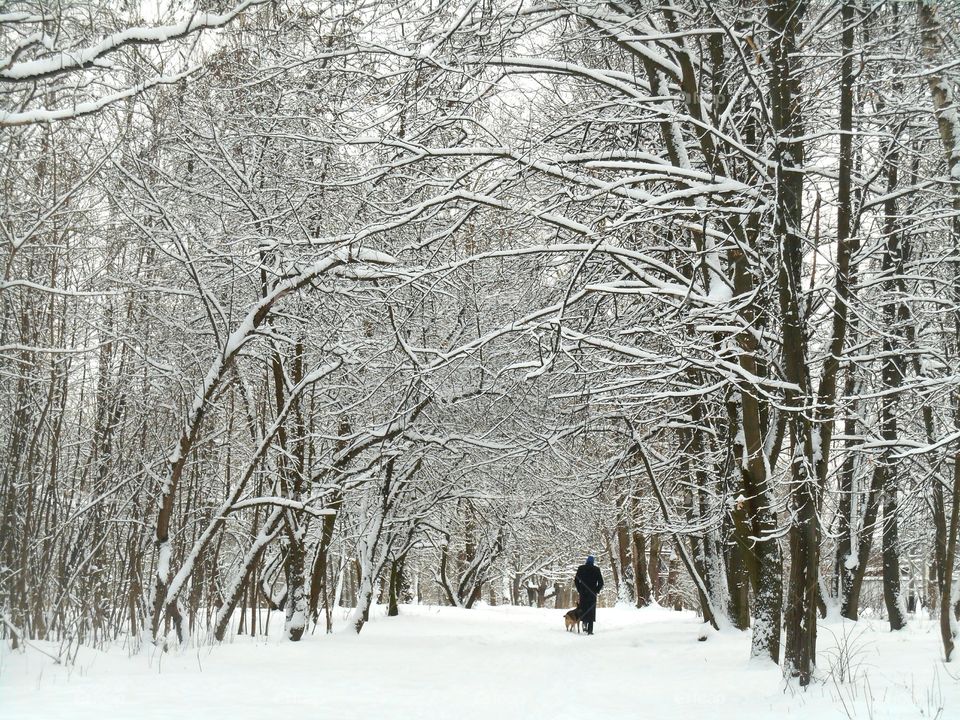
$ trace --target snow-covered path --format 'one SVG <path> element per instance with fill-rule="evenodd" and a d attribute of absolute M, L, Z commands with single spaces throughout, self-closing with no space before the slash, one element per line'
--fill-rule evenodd
<path fill-rule="evenodd" d="M 523 608 L 481 608 L 470 611 L 422 606 L 403 608 L 401 618 L 375 618 L 358 637 L 344 629 L 331 636 L 314 635 L 299 643 L 241 637 L 226 645 L 130 657 L 121 647 L 105 652 L 82 649 L 72 670 L 57 666 L 38 653 L 12 654 L 6 647 L 0 656 L 0 718 L 41 720 L 74 719 L 271 720 L 275 718 L 447 718 L 488 720 L 492 717 L 558 720 L 577 717 L 666 719 L 707 717 L 746 720 L 794 716 L 810 718 L 935 718 L 959 717 L 960 683 L 939 660 L 938 638 L 934 624 L 916 620 L 906 635 L 892 635 L 880 623 L 830 623 L 821 627 L 820 681 L 805 693 L 783 682 L 779 669 L 770 664 L 748 662 L 749 636 L 728 630 L 697 642 L 703 626 L 693 615 L 656 608 L 600 610 L 595 637 L 564 633 L 560 611 Z M 829 677 L 829 667 L 837 668 L 835 638 L 847 635 L 857 684 L 839 684 Z"/>

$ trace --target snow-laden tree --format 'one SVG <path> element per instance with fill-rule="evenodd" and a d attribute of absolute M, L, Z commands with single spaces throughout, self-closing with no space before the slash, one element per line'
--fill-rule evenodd
<path fill-rule="evenodd" d="M 353 4 L 250 3 L 149 22 L 112 12 L 4 15 L 3 111 L 4 275 L 3 296 L 3 520 L 3 600 L 10 634 L 167 637 L 259 631 L 259 608 L 282 606 L 293 641 L 348 600 L 359 632 L 381 590 L 395 602 L 408 577 L 431 596 L 466 608 L 488 597 L 545 601 L 585 550 L 609 559 L 620 600 L 663 600 L 661 557 L 672 565 L 671 602 L 681 584 L 708 621 L 753 628 L 752 648 L 807 684 L 814 670 L 818 611 L 858 617 L 864 578 L 880 567 L 890 629 L 903 627 L 907 585 L 940 610 L 946 657 L 953 651 L 958 498 L 956 436 L 958 164 L 952 5 L 696 0 L 669 7 L 640 2 L 537 3 L 373 1 Z"/>

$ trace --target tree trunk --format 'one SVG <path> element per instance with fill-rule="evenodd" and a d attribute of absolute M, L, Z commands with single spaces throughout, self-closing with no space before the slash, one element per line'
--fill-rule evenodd
<path fill-rule="evenodd" d="M 630 537 L 626 518 L 620 517 L 616 526 L 617 555 L 620 571 L 619 575 L 620 583 L 617 587 L 617 593 L 618 601 L 623 601 L 631 604 L 635 602 L 635 587 L 633 581 L 633 562 L 630 556 Z"/>
<path fill-rule="evenodd" d="M 661 598 L 662 579 L 660 572 L 661 537 L 655 534 L 650 537 L 650 549 L 648 563 L 648 576 L 650 580 L 651 592 L 651 598 L 659 602 Z"/>
<path fill-rule="evenodd" d="M 960 453 L 955 453 L 953 460 L 954 466 L 952 496 L 952 509 L 948 532 L 946 555 L 946 568 L 944 584 L 940 596 L 940 626 L 946 662 L 952 662 L 956 644 L 960 631 L 958 627 L 956 610 L 954 606 L 955 600 L 953 593 L 953 568 L 956 560 L 958 536 L 960 529 Z"/>
<path fill-rule="evenodd" d="M 336 485 L 327 504 L 327 509 L 333 513 L 323 516 L 321 534 L 312 570 L 309 597 L 309 614 L 316 622 L 320 600 L 326 593 L 325 586 L 329 553 L 332 542 L 337 519 L 343 502 L 343 493 L 339 483 L 341 475 L 349 461 L 344 455 L 352 429 L 349 417 L 346 413 L 341 413 L 338 420 L 338 437 L 334 445 L 334 453 L 335 461 L 332 468 L 331 474 Z"/>
<path fill-rule="evenodd" d="M 711 499 L 715 494 L 715 490 L 711 486 L 710 480 L 702 462 L 698 462 L 693 473 L 696 489 L 690 501 L 691 513 L 705 529 L 698 539 L 698 546 L 695 560 L 704 582 L 705 590 L 710 599 L 711 608 L 725 617 L 729 617 L 729 599 L 724 571 L 714 530 L 710 527 L 709 519 L 712 515 L 711 508 Z M 703 440 L 704 432 L 703 425 L 706 421 L 702 401 L 696 400 L 691 408 L 692 428 L 690 434 L 690 448 L 693 458 L 706 458 L 707 449 Z"/>
<path fill-rule="evenodd" d="M 634 566 L 634 576 L 636 580 L 637 593 L 636 594 L 636 603 L 637 607 L 644 607 L 650 604 L 651 600 L 651 589 L 648 574 L 646 554 L 646 540 L 644 535 L 640 531 L 635 528 L 632 533 L 633 548 L 632 555 Z"/>
<path fill-rule="evenodd" d="M 834 589 L 842 616 L 853 620 L 857 620 L 857 608 L 854 604 L 851 614 L 850 598 L 851 588 L 856 572 L 854 548 L 859 512 L 855 515 L 854 494 L 855 483 L 856 457 L 851 448 L 855 441 L 856 421 L 854 404 L 853 412 L 849 412 L 844 422 L 844 434 L 847 438 L 847 450 L 838 474 L 837 544 L 834 565 Z M 844 397 L 851 398 L 856 390 L 855 373 L 853 366 L 847 366 L 844 390 Z"/>
<path fill-rule="evenodd" d="M 249 579 L 255 568 L 260 561 L 267 546 L 278 535 L 282 511 L 277 509 L 266 520 L 260 532 L 244 556 L 239 569 L 235 574 L 225 590 L 223 601 L 215 616 L 214 636 L 217 641 L 222 641 L 226 635 L 232 615 L 247 588 Z"/>
<path fill-rule="evenodd" d="M 398 616 L 399 612 L 398 608 L 399 596 L 402 591 L 403 579 L 403 569 L 405 562 L 405 554 L 393 560 L 390 567 L 389 587 L 388 596 L 388 610 L 387 615 L 390 617 Z"/>
<path fill-rule="evenodd" d="M 882 541 L 884 598 L 891 630 L 899 630 L 906 626 L 905 614 L 900 602 L 899 521 L 899 464 L 894 457 L 895 446 L 898 441 L 898 401 L 906 366 L 902 350 L 901 332 L 909 317 L 901 299 L 906 293 L 903 278 L 906 253 L 899 226 L 896 196 L 899 156 L 895 137 L 887 157 L 887 198 L 884 204 L 886 243 L 880 269 L 886 277 L 884 282 L 885 298 L 883 313 L 885 332 L 882 343 L 883 355 L 881 375 L 884 392 L 881 398 L 881 435 L 884 445 L 879 462 L 883 470 L 883 514 Z"/>
<path fill-rule="evenodd" d="M 767 0 L 767 23 L 770 30 L 770 102 L 774 130 L 778 137 L 775 147 L 777 204 L 774 222 L 774 233 L 780 252 L 777 283 L 782 323 L 782 357 L 785 379 L 791 384 L 783 393 L 787 408 L 792 451 L 790 471 L 792 480 L 790 544 L 791 558 L 790 587 L 785 615 L 785 672 L 798 678 L 802 686 L 809 684 L 815 659 L 820 528 L 819 523 L 819 495 L 814 463 L 812 420 L 807 415 L 811 397 L 806 358 L 806 341 L 801 301 L 802 290 L 800 278 L 803 250 L 802 227 L 803 181 L 802 168 L 804 163 L 803 124 L 799 103 L 800 79 L 797 40 L 800 34 L 805 5 L 784 0 Z"/>
<path fill-rule="evenodd" d="M 960 112 L 951 79 L 947 76 L 944 63 L 954 58 L 944 50 L 944 30 L 937 15 L 938 3 L 934 0 L 922 0 L 918 5 L 923 60 L 931 67 L 925 72 L 947 166 L 947 175 L 953 182 L 951 188 L 953 216 L 951 227 L 954 273 L 951 299 L 953 304 L 955 354 L 960 344 L 960 272 L 956 256 L 960 251 L 960 190 L 956 186 L 956 181 L 960 176 Z M 958 634 L 953 608 L 952 590 L 958 526 L 958 503 L 960 496 L 960 453 L 954 453 L 953 490 L 951 520 L 947 523 L 945 503 L 940 489 L 934 490 L 934 513 L 937 532 L 936 543 L 937 554 L 942 556 L 941 568 L 937 576 L 942 578 L 940 593 L 940 625 L 946 660 L 951 661 Z M 960 401 L 954 392 L 954 425 L 960 427 Z M 933 482 L 939 485 L 940 480 L 935 478 Z"/>

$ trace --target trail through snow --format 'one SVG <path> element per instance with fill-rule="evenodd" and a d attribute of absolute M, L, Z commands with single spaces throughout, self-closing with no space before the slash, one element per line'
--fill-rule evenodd
<path fill-rule="evenodd" d="M 830 622 L 821 626 L 818 682 L 805 692 L 786 682 L 772 663 L 748 660 L 749 634 L 730 630 L 710 634 L 706 642 L 697 641 L 705 627 L 694 615 L 661 609 L 601 608 L 594 637 L 563 632 L 562 611 L 507 607 L 483 607 L 472 610 L 409 605 L 398 618 L 385 618 L 381 607 L 359 637 L 347 630 L 346 611 L 334 635 L 307 635 L 300 644 L 283 641 L 281 613 L 272 618 L 270 639 L 241 637 L 217 647 L 200 646 L 174 652 L 145 652 L 132 656 L 121 646 L 105 651 L 81 649 L 73 668 L 58 666 L 38 652 L 14 653 L 5 645 L 0 656 L 0 718 L 7 720 L 154 720 L 270 720 L 281 717 L 401 720 L 411 718 L 489 719 L 493 717 L 555 720 L 582 717 L 663 719 L 704 717 L 743 720 L 789 717 L 816 718 L 960 718 L 960 671 L 940 662 L 936 623 L 916 619 L 905 633 L 889 633 L 880 621 Z M 838 646 L 851 647 L 850 664 L 856 683 L 836 682 Z"/>

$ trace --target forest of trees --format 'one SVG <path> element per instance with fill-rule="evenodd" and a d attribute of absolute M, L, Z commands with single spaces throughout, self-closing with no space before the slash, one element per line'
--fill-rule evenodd
<path fill-rule="evenodd" d="M 330 626 L 332 608 L 349 605 L 359 633 L 373 604 L 421 600 L 449 604 L 570 602 L 570 571 L 589 550 L 609 572 L 609 600 L 694 607 L 714 626 L 752 627 L 752 651 L 807 684 L 815 663 L 818 617 L 834 611 L 854 620 L 866 606 L 900 630 L 919 609 L 939 618 L 946 660 L 957 642 L 960 586 L 956 577 L 960 484 L 960 5 L 944 0 L 588 0 L 582 3 L 479 0 L 198 0 L 198 6 L 89 0 L 73 3 L 11 2 L 0 10 L 0 634 L 14 644 L 35 638 L 94 644 L 124 637 L 161 645 L 263 632 L 263 609 L 283 609 L 289 640 Z"/>

